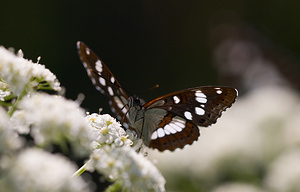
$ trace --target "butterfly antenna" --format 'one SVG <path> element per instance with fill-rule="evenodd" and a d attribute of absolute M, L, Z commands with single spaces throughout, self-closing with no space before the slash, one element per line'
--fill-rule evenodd
<path fill-rule="evenodd" d="M 153 90 L 158 88 L 159 86 L 159 84 L 158 84 L 154 85 L 154 86 L 147 89 L 142 92 L 138 93 L 138 95 L 141 95 L 145 93 Z"/>
<path fill-rule="evenodd" d="M 159 86 L 159 84 L 156 84 L 156 85 L 152 87 L 145 91 L 151 91 L 158 88 Z"/>

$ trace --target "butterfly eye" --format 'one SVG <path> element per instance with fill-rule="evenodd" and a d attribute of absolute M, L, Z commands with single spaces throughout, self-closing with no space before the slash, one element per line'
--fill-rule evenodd
<path fill-rule="evenodd" d="M 141 105 L 141 101 L 138 97 L 134 96 L 131 96 L 130 98 L 129 96 L 128 105 L 129 108 L 135 106 L 143 106 Z"/>
<path fill-rule="evenodd" d="M 141 104 L 140 100 L 136 97 L 134 97 L 134 102 L 136 106 L 140 106 Z"/>

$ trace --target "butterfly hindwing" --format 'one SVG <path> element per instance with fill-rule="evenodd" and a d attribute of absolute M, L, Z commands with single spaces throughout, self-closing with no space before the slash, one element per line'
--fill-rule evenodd
<path fill-rule="evenodd" d="M 157 129 L 152 133 L 150 138 L 149 147 L 153 148 L 157 148 L 158 150 L 163 151 L 167 149 L 171 151 L 175 150 L 177 148 L 183 148 L 186 144 L 191 144 L 199 138 L 200 134 L 198 127 L 193 123 L 190 121 L 180 117 L 176 115 L 171 112 L 168 112 L 166 116 L 164 116 L 162 120 L 159 124 Z"/>

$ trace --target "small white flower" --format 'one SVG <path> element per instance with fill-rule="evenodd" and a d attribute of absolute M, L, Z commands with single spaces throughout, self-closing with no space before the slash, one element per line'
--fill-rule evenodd
<path fill-rule="evenodd" d="M 0 81 L 0 101 L 6 101 L 6 98 L 10 96 L 12 96 L 12 94 L 11 90 L 10 90 L 8 85 L 5 83 Z"/>
<path fill-rule="evenodd" d="M 122 125 L 109 115 L 107 114 L 101 115 L 94 113 L 92 114 L 87 116 L 86 118 L 88 121 L 92 129 L 92 133 L 94 137 L 94 148 L 97 148 L 107 144 L 110 145 L 115 145 L 116 147 L 129 146 L 133 144 L 132 140 L 129 139 L 128 136 L 125 131 L 121 126 Z"/>
<path fill-rule="evenodd" d="M 0 101 L 5 101 L 5 97 L 9 96 L 10 94 L 11 96 L 11 92 L 9 91 L 4 91 L 0 89 Z"/>
<path fill-rule="evenodd" d="M 58 191 L 71 192 L 85 192 L 89 191 L 87 186 L 85 182 L 79 177 L 71 177 L 76 170 L 77 169 L 75 165 L 65 158 L 61 156 L 48 153 L 38 149 L 27 149 L 17 156 L 15 161 L 11 162 L 11 167 L 7 170 L 8 174 L 5 175 L 4 180 L 0 181 L 1 191 L 30 191 L 32 192 L 47 191 L 60 192 Z"/>
<path fill-rule="evenodd" d="M 9 85 L 12 90 L 14 94 L 18 95 L 24 91 L 24 89 L 30 89 L 25 91 L 30 91 L 33 87 L 38 86 L 38 88 L 48 88 L 48 84 L 53 90 L 58 91 L 61 89 L 58 81 L 55 75 L 45 68 L 45 66 L 40 64 L 35 63 L 20 56 L 17 56 L 11 52 L 5 49 L 4 47 L 0 46 L 0 76 L 1 80 L 3 80 Z M 17 54 L 20 55 L 22 54 Z"/>
<path fill-rule="evenodd" d="M 63 97 L 44 94 L 35 94 L 22 99 L 18 107 L 19 109 L 14 113 L 12 117 L 19 131 L 22 130 L 26 133 L 26 128 L 21 127 L 30 125 L 31 129 L 31 134 L 36 144 L 42 146 L 46 146 L 55 143 L 63 146 L 67 141 L 70 144 L 73 150 L 79 155 L 88 154 L 90 149 L 90 145 L 92 140 L 89 127 L 86 120 L 84 111 L 80 108 L 78 103 L 64 99 Z M 27 127 L 27 131 L 30 129 Z"/>

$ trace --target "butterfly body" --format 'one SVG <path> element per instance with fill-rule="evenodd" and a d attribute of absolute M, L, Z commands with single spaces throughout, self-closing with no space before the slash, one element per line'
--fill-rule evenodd
<path fill-rule="evenodd" d="M 148 102 L 145 102 L 141 99 L 135 96 L 128 97 L 124 90 L 105 64 L 101 62 L 97 55 L 81 42 L 77 42 L 80 57 L 91 79 L 97 90 L 108 96 L 110 99 L 109 103 L 118 120 L 122 122 L 124 127 L 132 129 L 137 133 L 138 137 L 142 138 L 145 145 L 162 151 L 167 150 L 173 151 L 177 148 L 183 148 L 185 145 L 190 144 L 197 140 L 200 135 L 199 131 L 199 127 L 206 127 L 216 122 L 223 112 L 234 103 L 237 96 L 237 90 L 230 87 L 210 86 L 198 87 L 182 90 L 159 97 Z"/>

